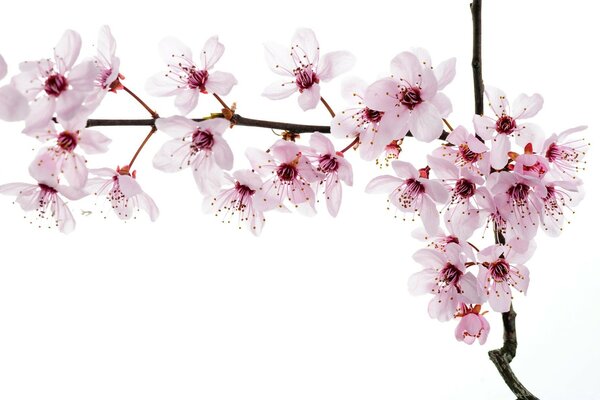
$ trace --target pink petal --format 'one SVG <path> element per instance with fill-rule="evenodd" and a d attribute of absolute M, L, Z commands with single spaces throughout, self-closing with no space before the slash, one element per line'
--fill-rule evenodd
<path fill-rule="evenodd" d="M 27 99 L 15 88 L 11 85 L 0 87 L 0 120 L 9 121 L 7 122 L 19 121 L 25 119 L 29 112 L 29 107 Z"/>
<path fill-rule="evenodd" d="M 483 289 L 480 285 L 477 279 L 471 272 L 467 272 L 461 277 L 460 282 L 460 286 L 464 296 L 469 302 L 474 304 L 484 302 L 483 293 Z"/>
<path fill-rule="evenodd" d="M 7 65 L 4 58 L 3 58 L 1 54 L 0 55 L 0 80 L 1 80 L 6 76 L 8 69 Z"/>
<path fill-rule="evenodd" d="M 306 111 L 310 109 L 314 109 L 319 104 L 320 98 L 320 86 L 317 84 L 313 84 L 310 88 L 306 89 L 299 95 L 298 99 L 298 103 L 303 110 Z"/>
<path fill-rule="evenodd" d="M 354 77 L 344 79 L 341 84 L 341 93 L 345 100 L 351 103 L 356 103 L 362 100 L 366 92 L 368 85 L 365 81 L 359 78 Z"/>
<path fill-rule="evenodd" d="M 46 131 L 56 108 L 56 98 L 42 97 L 32 103 L 30 111 L 25 121 L 25 128 L 22 132 L 36 138 L 35 133 Z"/>
<path fill-rule="evenodd" d="M 318 67 L 317 75 L 322 81 L 326 82 L 350 70 L 354 66 L 356 59 L 352 54 L 346 51 L 337 51 L 335 52 L 331 52 L 326 54 L 322 57 Z"/>
<path fill-rule="evenodd" d="M 453 108 L 450 100 L 445 94 L 438 92 L 429 102 L 435 106 L 440 114 L 441 117 L 446 118 L 452 112 Z"/>
<path fill-rule="evenodd" d="M 190 143 L 179 139 L 173 139 L 175 140 L 170 140 L 164 143 L 155 155 L 153 159 L 153 166 L 157 169 L 164 172 L 177 172 L 188 167 L 189 167 L 190 149 Z M 199 158 L 204 155 L 198 155 Z"/>
<path fill-rule="evenodd" d="M 274 162 L 270 154 L 258 149 L 254 148 L 248 148 L 245 154 L 253 168 L 256 172 L 263 176 L 271 173 L 272 168 L 266 168 L 263 166 L 272 166 Z"/>
<path fill-rule="evenodd" d="M 404 179 L 414 178 L 418 178 L 419 174 L 415 167 L 410 163 L 404 161 L 396 160 L 391 163 L 391 164 L 397 176 Z"/>
<path fill-rule="evenodd" d="M 505 312 L 509 311 L 511 302 L 511 293 L 510 289 L 506 283 L 502 282 L 495 283 L 496 291 L 493 290 L 494 284 L 489 288 L 490 292 L 488 301 L 492 309 L 497 312 Z"/>
<path fill-rule="evenodd" d="M 536 93 L 531 96 L 528 96 L 524 94 L 521 94 L 514 100 L 511 112 L 513 118 L 517 119 L 521 119 L 530 118 L 536 115 L 541 109 L 543 105 L 543 100 L 542 96 Z"/>
<path fill-rule="evenodd" d="M 428 68 L 430 69 L 432 68 L 432 64 L 431 57 L 429 53 L 426 49 L 418 47 L 419 48 L 412 48 L 411 51 L 417 58 L 423 66 L 424 68 Z"/>
<path fill-rule="evenodd" d="M 432 169 L 436 177 L 440 179 L 445 179 L 452 180 L 459 179 L 459 168 L 451 162 L 446 159 L 443 159 L 439 157 L 428 155 L 427 158 L 427 162 L 428 166 Z"/>
<path fill-rule="evenodd" d="M 433 235 L 438 231 L 439 227 L 439 213 L 434 203 L 428 196 L 424 196 L 422 202 L 419 212 L 422 221 L 425 229 L 428 234 Z"/>
<path fill-rule="evenodd" d="M 364 99 L 366 106 L 373 110 L 386 111 L 394 112 L 396 108 L 396 104 L 398 103 L 396 96 L 399 90 L 397 81 L 390 78 L 385 78 L 375 82 L 368 87 Z"/>
<path fill-rule="evenodd" d="M 316 133 L 311 134 L 309 141 L 310 147 L 312 147 L 317 153 L 322 154 L 335 154 L 335 149 L 333 143 L 324 135 L 318 132 L 314 132 Z"/>
<path fill-rule="evenodd" d="M 166 96 L 171 96 L 177 93 L 180 89 L 175 81 L 167 77 L 164 72 L 156 74 L 149 78 L 146 84 L 145 89 L 150 95 L 163 97 Z"/>
<path fill-rule="evenodd" d="M 119 186 L 121 191 L 125 196 L 125 197 L 130 198 L 135 196 L 143 192 L 141 187 L 134 178 L 128 175 L 118 175 Z"/>
<path fill-rule="evenodd" d="M 431 69 L 423 69 L 420 75 L 420 80 L 418 84 L 421 89 L 421 98 L 426 101 L 430 101 L 436 94 L 438 90 L 438 86 L 437 81 L 433 72 Z"/>
<path fill-rule="evenodd" d="M 230 170 L 233 166 L 233 162 L 234 158 L 232 151 L 230 147 L 227 143 L 222 137 L 218 135 L 213 135 L 214 144 L 212 150 L 212 155 L 214 156 L 216 164 L 221 168 L 226 170 Z"/>
<path fill-rule="evenodd" d="M 275 82 L 266 87 L 262 94 L 262 95 L 272 100 L 276 100 L 283 99 L 288 97 L 292 94 L 297 91 L 297 87 L 294 82 Z"/>
<path fill-rule="evenodd" d="M 432 199 L 441 204 L 445 204 L 449 198 L 449 194 L 447 189 L 439 182 L 434 180 L 423 179 L 419 181 L 424 185 L 426 192 Z"/>
<path fill-rule="evenodd" d="M 435 296 L 429 303 L 428 310 L 430 317 L 442 322 L 449 321 L 453 317 L 456 310 L 456 306 L 458 305 L 456 289 L 453 287 L 449 289 L 448 293 L 443 292 Z"/>
<path fill-rule="evenodd" d="M 202 61 L 203 69 L 208 70 L 212 68 L 216 62 L 220 59 L 224 52 L 224 45 L 218 41 L 218 36 L 215 35 L 209 38 L 206 42 L 200 55 Z"/>
<path fill-rule="evenodd" d="M 408 290 L 411 295 L 417 295 L 432 294 L 432 290 L 438 285 L 434 282 L 437 274 L 433 269 L 426 269 L 415 273 L 410 276 L 408 282 Z"/>
<path fill-rule="evenodd" d="M 265 52 L 265 58 L 270 69 L 277 74 L 285 76 L 289 75 L 294 76 L 293 70 L 296 69 L 289 51 L 290 49 L 276 43 L 269 42 L 264 44 Z"/>
<path fill-rule="evenodd" d="M 179 40 L 173 37 L 169 37 L 162 39 L 159 43 L 159 51 L 161 56 L 165 63 L 169 64 L 173 64 L 177 65 L 180 61 L 185 60 L 185 64 L 188 65 L 191 63 L 192 57 L 192 53 L 190 49 Z"/>
<path fill-rule="evenodd" d="M 443 124 L 441 116 L 436 107 L 428 102 L 425 102 L 420 104 L 412 110 L 411 117 L 409 121 L 409 127 L 411 132 L 416 139 L 421 141 L 430 142 L 438 138 L 441 134 L 443 130 Z"/>
<path fill-rule="evenodd" d="M 336 217 L 339 211 L 341 205 L 342 197 L 342 187 L 341 182 L 337 181 L 338 182 L 333 182 L 329 184 L 325 193 L 327 197 L 326 202 L 328 211 L 332 217 Z"/>
<path fill-rule="evenodd" d="M 91 92 L 95 88 L 95 84 L 94 82 L 97 76 L 97 71 L 95 66 L 93 62 L 90 61 L 81 63 L 74 67 L 69 75 L 68 80 L 69 84 L 73 87 L 73 91 L 77 91 L 87 93 Z M 66 93 L 62 93 L 59 97 L 60 98 Z"/>
<path fill-rule="evenodd" d="M 68 120 L 74 117 L 79 110 L 81 109 L 83 101 L 85 100 L 85 93 L 73 90 L 69 90 L 62 93 L 56 100 L 56 111 L 57 117 L 61 119 Z"/>
<path fill-rule="evenodd" d="M 272 145 L 271 150 L 274 157 L 281 162 L 289 163 L 293 161 L 297 157 L 300 152 L 298 145 L 293 142 L 286 141 L 282 140 L 279 140 Z"/>
<path fill-rule="evenodd" d="M 108 146 L 111 142 L 111 140 L 100 132 L 93 130 L 88 129 L 84 129 L 80 131 L 78 145 L 88 154 L 96 154 L 103 153 L 108 151 Z"/>
<path fill-rule="evenodd" d="M 367 185 L 364 192 L 373 194 L 382 193 L 389 194 L 391 193 L 402 184 L 404 180 L 398 178 L 393 176 L 387 175 L 379 176 L 371 180 Z"/>
<path fill-rule="evenodd" d="M 347 109 L 337 113 L 331 122 L 331 133 L 334 137 L 341 138 L 351 138 L 355 137 L 360 134 L 361 130 L 357 126 L 357 120 L 354 118 L 358 118 L 362 110 L 354 108 L 350 109 Z"/>
<path fill-rule="evenodd" d="M 413 53 L 407 52 L 402 52 L 395 57 L 391 62 L 391 71 L 395 78 L 407 80 L 409 84 L 414 85 L 421 83 L 420 75 L 423 70 L 422 65 L 418 59 Z"/>
<path fill-rule="evenodd" d="M 187 135 L 192 133 L 197 129 L 198 123 L 182 116 L 172 116 L 167 118 L 160 118 L 156 120 L 156 127 L 161 131 L 165 133 L 174 138 L 181 139 Z"/>
<path fill-rule="evenodd" d="M 546 136 L 543 130 L 539 125 L 532 123 L 526 123 L 521 125 L 521 129 L 514 133 L 516 134 L 515 142 L 520 146 L 524 147 L 530 142 L 535 150 L 541 149 L 543 145 L 544 140 Z"/>
<path fill-rule="evenodd" d="M 253 190 L 258 190 L 262 185 L 262 181 L 259 175 L 255 173 L 250 170 L 238 170 L 233 173 L 234 179 L 238 181 L 243 185 L 247 186 Z"/>
<path fill-rule="evenodd" d="M 60 232 L 67 234 L 71 232 L 75 229 L 76 223 L 68 207 L 60 197 L 56 196 L 55 216 L 58 226 Z"/>
<path fill-rule="evenodd" d="M 491 118 L 479 115 L 474 115 L 473 119 L 473 123 L 476 131 L 479 136 L 486 140 L 491 139 L 496 131 L 496 122 Z"/>
<path fill-rule="evenodd" d="M 508 102 L 506 98 L 506 94 L 501 90 L 497 88 L 490 86 L 486 85 L 485 89 L 485 93 L 489 101 L 489 105 L 497 117 L 501 117 L 504 113 L 509 114 L 508 106 Z"/>
<path fill-rule="evenodd" d="M 339 157 L 338 160 L 339 165 L 338 170 L 338 178 L 346 184 L 350 186 L 354 185 L 353 184 L 353 172 L 351 164 L 344 158 L 340 159 Z"/>
<path fill-rule="evenodd" d="M 149 216 L 151 221 L 155 222 L 159 215 L 159 210 L 152 198 L 144 192 L 137 195 L 138 207 L 146 212 Z"/>
<path fill-rule="evenodd" d="M 87 180 L 88 172 L 85 159 L 80 155 L 73 153 L 62 163 L 62 172 L 67 181 L 72 187 L 79 188 L 83 188 Z"/>
<path fill-rule="evenodd" d="M 175 98 L 175 105 L 181 114 L 186 115 L 192 111 L 196 107 L 198 103 L 199 91 L 195 89 L 181 89 Z"/>
<path fill-rule="evenodd" d="M 491 165 L 494 169 L 499 170 L 504 168 L 508 162 L 508 153 L 510 150 L 510 140 L 506 135 L 502 134 L 498 134 L 492 141 L 491 157 Z"/>
<path fill-rule="evenodd" d="M 218 71 L 215 71 L 210 73 L 206 82 L 205 86 L 208 92 L 214 93 L 221 96 L 225 96 L 229 94 L 233 86 L 238 83 L 235 77 L 230 73 Z"/>
<path fill-rule="evenodd" d="M 437 66 L 433 71 L 437 79 L 438 83 L 438 90 L 443 90 L 454 78 L 456 74 L 456 58 L 451 58 L 444 61 Z"/>
<path fill-rule="evenodd" d="M 292 38 L 292 48 L 298 55 L 300 57 L 302 62 L 309 64 L 317 64 L 319 57 L 319 44 L 313 31 L 307 28 L 298 28 Z"/>
<path fill-rule="evenodd" d="M 116 52 L 116 42 L 112 34 L 109 26 L 105 25 L 100 28 L 97 41 L 97 47 L 98 53 L 102 55 L 107 61 L 111 61 L 114 56 Z"/>
<path fill-rule="evenodd" d="M 223 118 L 213 118 L 204 121 L 198 122 L 194 122 L 197 124 L 197 128 L 201 130 L 206 130 L 210 131 L 213 135 L 217 135 L 221 136 L 230 127 L 230 123 L 227 119 Z"/>
<path fill-rule="evenodd" d="M 58 67 L 59 72 L 64 75 L 68 71 L 69 71 L 77 59 L 81 48 L 81 38 L 79 34 L 72 30 L 66 30 L 59 41 L 54 50 L 56 63 Z"/>

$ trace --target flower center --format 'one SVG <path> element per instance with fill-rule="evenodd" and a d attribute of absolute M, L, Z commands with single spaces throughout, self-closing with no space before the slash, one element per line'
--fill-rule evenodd
<path fill-rule="evenodd" d="M 208 131 L 198 130 L 193 133 L 192 138 L 191 148 L 194 153 L 203 150 L 207 151 L 211 150 L 214 144 L 214 138 L 212 133 Z"/>
<path fill-rule="evenodd" d="M 404 187 L 400 190 L 400 194 L 399 201 L 402 207 L 408 209 L 413 207 L 416 199 L 425 192 L 425 188 L 423 184 L 414 178 L 410 178 L 404 181 Z"/>
<path fill-rule="evenodd" d="M 336 157 L 332 157 L 330 154 L 326 154 L 319 157 L 319 170 L 325 173 L 330 173 L 335 172 L 338 170 L 339 164 Z"/>
<path fill-rule="evenodd" d="M 447 263 L 442 269 L 439 274 L 438 278 L 439 282 L 448 285 L 452 285 L 456 286 L 459 280 L 463 273 L 456 267 L 452 263 Z"/>
<path fill-rule="evenodd" d="M 57 141 L 57 145 L 64 150 L 68 152 L 72 152 L 77 145 L 78 141 L 77 133 L 65 131 L 58 135 Z"/>
<path fill-rule="evenodd" d="M 193 89 L 197 89 L 206 94 L 206 89 L 205 85 L 209 75 L 207 70 L 201 70 L 191 69 L 188 73 L 188 84 L 189 88 Z"/>
<path fill-rule="evenodd" d="M 414 87 L 403 88 L 399 99 L 402 104 L 411 110 L 413 110 L 418 104 L 422 103 L 421 95 L 419 90 L 421 89 Z"/>
<path fill-rule="evenodd" d="M 319 79 L 315 72 L 309 67 L 305 67 L 295 72 L 296 80 L 296 84 L 300 92 L 303 92 L 303 90 L 311 88 L 315 83 L 319 83 Z"/>
<path fill-rule="evenodd" d="M 493 279 L 497 282 L 501 282 L 505 281 L 507 276 L 508 276 L 510 267 L 508 263 L 507 263 L 505 259 L 498 259 L 490 264 L 489 269 L 491 275 Z"/>
<path fill-rule="evenodd" d="M 508 135 L 515 131 L 517 127 L 516 122 L 513 118 L 507 115 L 504 114 L 497 120 L 496 125 L 496 131 L 499 133 Z"/>
<path fill-rule="evenodd" d="M 468 145 L 463 143 L 459 145 L 458 152 L 459 156 L 465 163 L 465 164 L 469 163 L 473 163 L 477 161 L 481 158 L 481 154 L 473 152 L 469 147 Z"/>
<path fill-rule="evenodd" d="M 294 165 L 285 163 L 278 166 L 276 173 L 280 180 L 286 182 L 290 182 L 295 179 L 298 175 L 298 173 L 297 169 Z"/>
<path fill-rule="evenodd" d="M 551 143 L 548 148 L 546 152 L 546 157 L 550 162 L 554 162 L 556 160 L 560 157 L 562 152 L 560 150 L 556 143 Z"/>
<path fill-rule="evenodd" d="M 518 183 L 510 187 L 507 191 L 507 193 L 513 201 L 515 201 L 518 205 L 522 205 L 526 202 L 530 190 L 529 186 L 523 183 Z"/>
<path fill-rule="evenodd" d="M 103 68 L 99 73 L 96 79 L 98 83 L 101 88 L 106 89 L 113 82 L 107 82 L 108 78 L 112 75 L 112 68 Z"/>
<path fill-rule="evenodd" d="M 58 97 L 63 91 L 67 90 L 68 86 L 68 82 L 66 78 L 62 75 L 58 74 L 54 74 L 49 76 L 46 80 L 44 87 L 45 92 L 50 96 Z"/>
<path fill-rule="evenodd" d="M 45 184 L 41 183 L 38 184 L 44 196 L 48 194 L 53 194 L 57 193 L 57 190 Z"/>
<path fill-rule="evenodd" d="M 235 185 L 235 189 L 237 192 L 240 198 L 239 200 L 240 204 L 245 203 L 245 199 L 255 194 L 256 191 L 247 186 L 242 184 L 238 181 L 236 181 Z"/>
<path fill-rule="evenodd" d="M 366 106 L 363 110 L 363 117 L 368 121 L 372 123 L 376 123 L 380 122 L 384 113 L 379 111 L 373 110 L 367 107 Z"/>
<path fill-rule="evenodd" d="M 455 194 L 459 195 L 461 197 L 466 199 L 472 197 L 475 193 L 476 189 L 476 185 L 465 178 L 462 178 L 457 180 L 454 190 Z"/>

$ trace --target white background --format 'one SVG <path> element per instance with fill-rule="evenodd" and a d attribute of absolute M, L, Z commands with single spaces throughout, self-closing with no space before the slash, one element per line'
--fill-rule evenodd
<path fill-rule="evenodd" d="M 321 214 L 311 219 L 299 215 L 269 214 L 264 233 L 259 239 L 200 211 L 201 199 L 190 173 L 164 174 L 151 168 L 151 158 L 167 136 L 158 133 L 137 161 L 138 180 L 159 205 L 162 216 L 153 224 L 144 216 L 126 224 L 111 217 L 105 220 L 93 200 L 70 204 L 77 219 L 77 230 L 68 236 L 31 227 L 10 197 L 0 198 L 2 260 L 0 266 L 0 399 L 278 399 L 513 399 L 486 354 L 501 344 L 502 329 L 499 314 L 488 315 L 493 328 L 487 344 L 468 346 L 453 339 L 455 321 L 443 324 L 429 318 L 426 309 L 428 298 L 408 296 L 406 278 L 419 269 L 410 256 L 422 244 L 409 237 L 417 223 L 404 223 L 385 210 L 385 198 L 364 194 L 364 186 L 380 170 L 350 153 L 355 172 L 355 188 L 346 188 L 339 218 L 330 219 L 321 203 Z M 307 0 L 300 2 L 123 2 L 5 2 L 0 23 L 0 50 L 15 73 L 18 61 L 47 57 L 65 28 L 77 29 L 84 37 L 84 55 L 92 55 L 98 27 L 109 23 L 117 39 L 126 84 L 165 116 L 175 112 L 171 99 L 150 98 L 143 90 L 146 78 L 162 68 L 156 45 L 163 36 L 175 35 L 198 53 L 208 36 L 218 33 L 227 50 L 216 69 L 233 72 L 240 82 L 225 100 L 237 101 L 239 113 L 248 117 L 328 124 L 328 116 L 323 107 L 303 114 L 293 98 L 276 102 L 259 96 L 265 86 L 277 78 L 264 64 L 262 43 L 271 39 L 287 45 L 296 27 L 305 26 L 315 29 L 323 52 L 347 48 L 359 58 L 353 73 L 371 81 L 387 73 L 389 61 L 399 52 L 418 45 L 429 49 L 435 62 L 457 56 L 457 78 L 446 90 L 455 107 L 449 121 L 470 126 L 472 109 L 471 24 L 468 1 L 381 1 L 333 3 Z M 528 388 L 542 399 L 600 399 L 600 345 L 598 226 L 598 157 L 593 146 L 584 175 L 587 195 L 560 239 L 539 238 L 537 255 L 528 263 L 532 279 L 527 297 L 517 296 L 519 348 L 513 367 Z M 484 3 L 484 82 L 503 88 L 511 99 L 522 93 L 540 92 L 547 102 L 535 121 L 552 133 L 584 123 L 591 127 L 585 134 L 594 146 L 598 132 L 598 57 L 595 39 L 600 34 L 593 1 L 558 2 L 509 0 Z M 1 123 L 0 183 L 28 180 L 27 166 L 40 144 L 19 133 L 22 125 Z M 102 131 L 114 140 L 109 155 L 88 158 L 91 167 L 124 165 L 147 132 L 142 128 L 108 128 Z M 270 131 L 237 127 L 225 135 L 236 154 L 236 168 L 247 168 L 243 153 L 248 144 L 264 148 L 275 138 Z M 146 117 L 145 111 L 124 93 L 109 96 L 95 117 Z M 430 147 L 408 140 L 402 157 L 422 164 Z M 335 109 L 343 109 L 338 79 L 321 90 Z M 205 95 L 194 115 L 200 116 L 220 110 L 216 101 Z M 81 216 L 81 210 L 92 210 L 92 216 Z"/>

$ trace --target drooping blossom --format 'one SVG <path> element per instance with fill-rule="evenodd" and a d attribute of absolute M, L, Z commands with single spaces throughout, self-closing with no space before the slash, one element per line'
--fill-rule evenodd
<path fill-rule="evenodd" d="M 165 143 L 153 159 L 153 165 L 158 169 L 165 172 L 176 172 L 186 168 L 191 167 L 197 185 L 200 191 L 206 195 L 212 194 L 218 190 L 223 182 L 223 170 L 230 170 L 233 165 L 233 154 L 229 146 L 222 136 L 225 131 L 230 125 L 229 120 L 218 118 L 197 122 L 181 116 L 173 116 L 168 118 L 161 118 L 156 121 L 157 128 L 174 138 Z"/>
<path fill-rule="evenodd" d="M 115 214 L 122 220 L 128 220 L 132 218 L 136 211 L 144 210 L 147 214 L 152 222 L 158 218 L 159 212 L 158 208 L 152 198 L 142 190 L 141 186 L 136 182 L 136 171 L 130 173 L 128 167 L 118 168 L 114 170 L 109 168 L 91 169 L 90 172 L 96 176 L 89 179 L 86 186 L 87 191 L 97 196 L 105 196 L 109 202 Z"/>
<path fill-rule="evenodd" d="M 30 172 L 36 171 L 53 177 L 56 185 L 62 175 L 71 187 L 82 188 L 88 179 L 88 170 L 86 166 L 86 159 L 76 151 L 80 149 L 89 154 L 97 154 L 106 152 L 111 141 L 110 139 L 98 131 L 86 128 L 85 114 L 66 121 L 59 119 L 60 125 L 50 125 L 46 130 L 36 129 L 27 134 L 45 142 L 52 141 L 52 146 L 42 148 L 30 165 Z"/>
<path fill-rule="evenodd" d="M 470 345 L 472 345 L 477 339 L 481 345 L 485 344 L 490 330 L 490 324 L 483 315 L 487 312 L 481 313 L 481 305 L 476 305 L 472 307 L 463 304 L 459 306 L 460 312 L 455 316 L 461 318 L 455 330 L 455 336 L 458 341 L 462 341 Z"/>
<path fill-rule="evenodd" d="M 464 126 L 457 126 L 448 136 L 446 140 L 453 145 L 443 145 L 434 151 L 432 155 L 446 159 L 460 167 L 465 167 L 481 175 L 489 175 L 489 162 L 488 147 L 474 135 L 468 132 Z"/>
<path fill-rule="evenodd" d="M 260 235 L 265 222 L 264 212 L 276 207 L 279 203 L 279 199 L 272 197 L 266 197 L 258 192 L 262 185 L 262 181 L 259 175 L 249 170 L 238 170 L 233 173 L 233 177 L 226 173 L 226 177 L 234 186 L 221 190 L 218 194 L 205 198 L 204 205 L 205 210 L 215 213 L 216 217 L 221 215 L 223 222 L 231 222 L 236 220 L 239 228 L 245 224 L 254 235 Z"/>
<path fill-rule="evenodd" d="M 263 201 L 272 197 L 277 197 L 279 208 L 284 208 L 284 203 L 286 199 L 297 208 L 310 214 L 315 212 L 315 194 L 311 183 L 321 180 L 323 175 L 315 170 L 310 162 L 302 152 L 299 146 L 292 142 L 278 140 L 270 149 L 268 153 L 254 148 L 247 149 L 246 154 L 255 172 L 267 178 L 259 190 Z"/>
<path fill-rule="evenodd" d="M 35 211 L 40 228 L 46 224 L 49 228 L 54 226 L 64 233 L 70 233 L 75 227 L 75 221 L 67 205 L 62 198 L 61 195 L 70 200 L 77 200 L 84 197 L 88 194 L 80 189 L 57 184 L 54 180 L 49 180 L 47 175 L 43 173 L 37 177 L 34 172 L 33 177 L 37 180 L 37 184 L 19 183 L 12 183 L 0 185 L 0 193 L 8 195 L 16 196 L 16 201 L 24 211 Z"/>
<path fill-rule="evenodd" d="M 0 86 L 0 120 L 10 121 L 9 122 L 22 120 L 26 118 L 29 112 L 29 107 L 27 99 L 12 85 Z M 6 76 L 8 69 L 7 64 L 0 53 L 0 81 Z"/>
<path fill-rule="evenodd" d="M 167 65 L 167 71 L 156 74 L 147 81 L 146 90 L 154 96 L 175 96 L 175 105 L 182 114 L 189 114 L 197 105 L 200 93 L 212 93 L 223 96 L 228 94 L 237 81 L 231 73 L 216 71 L 210 71 L 223 54 L 225 49 L 223 44 L 219 42 L 217 36 L 212 36 L 206 42 L 201 52 L 199 65 L 192 60 L 192 53 L 190 49 L 176 38 L 164 38 L 159 45 L 161 56 Z"/>
<path fill-rule="evenodd" d="M 268 86 L 263 92 L 263 96 L 273 100 L 286 98 L 298 91 L 299 93 L 298 102 L 301 108 L 305 111 L 316 107 L 321 97 L 320 92 L 320 81 L 327 82 L 351 69 L 355 62 L 355 57 L 346 51 L 338 51 L 327 53 L 320 57 L 320 49 L 319 44 L 313 31 L 307 28 L 299 28 L 292 37 L 291 48 L 274 43 L 265 43 L 265 54 L 267 62 L 273 72 L 286 77 L 286 81 L 278 81 Z"/>
<path fill-rule="evenodd" d="M 415 55 L 409 52 L 404 52 L 397 55 L 391 62 L 392 77 L 379 80 L 368 87 L 365 97 L 365 103 L 368 108 L 384 111 L 380 125 L 379 132 L 391 140 L 403 138 L 409 130 L 417 140 L 430 142 L 439 137 L 443 130 L 443 123 L 442 119 L 448 116 L 452 109 L 450 102 L 446 96 L 438 92 L 439 84 L 432 70 L 421 63 Z M 389 132 L 384 132 L 384 128 Z"/>
<path fill-rule="evenodd" d="M 576 179 L 576 174 L 581 170 L 580 163 L 586 163 L 583 160 L 590 144 L 583 139 L 571 139 L 570 136 L 574 133 L 579 132 L 587 128 L 586 126 L 580 126 L 566 130 L 559 134 L 552 134 L 545 142 L 542 148 L 541 154 L 546 158 L 553 168 L 551 173 L 557 179 L 566 179 L 564 178 Z"/>
<path fill-rule="evenodd" d="M 509 311 L 512 298 L 512 287 L 526 295 L 529 283 L 529 270 L 522 263 L 529 259 L 530 253 L 524 254 L 517 253 L 510 245 L 502 245 L 496 244 L 481 250 L 478 254 L 480 264 L 478 276 L 478 279 L 484 290 L 484 295 L 489 302 L 491 308 L 497 312 L 505 312 Z"/>
<path fill-rule="evenodd" d="M 443 252 L 432 249 L 420 249 L 413 256 L 414 260 L 423 266 L 422 270 L 410 276 L 408 283 L 409 292 L 414 295 L 430 294 L 435 296 L 431 299 L 428 307 L 429 315 L 441 321 L 449 321 L 455 314 L 460 303 L 476 303 L 480 301 L 481 291 L 476 278 L 472 273 L 466 271 L 467 267 L 461 247 L 454 243 L 449 243 Z"/>
<path fill-rule="evenodd" d="M 13 85 L 27 98 L 30 103 L 31 110 L 26 119 L 25 133 L 47 128 L 50 124 L 55 113 L 61 120 L 70 120 L 79 111 L 84 101 L 93 89 L 96 76 L 96 70 L 92 61 L 85 61 L 75 65 L 80 52 L 81 40 L 79 34 L 71 30 L 67 30 L 63 35 L 54 49 L 54 60 L 48 59 L 42 59 L 38 61 L 27 61 L 20 64 L 21 73 L 12 79 Z"/>
<path fill-rule="evenodd" d="M 415 214 L 419 215 L 428 234 L 435 234 L 439 226 L 439 215 L 435 202 L 445 204 L 449 197 L 448 192 L 441 183 L 435 180 L 430 180 L 427 173 L 422 174 L 418 171 L 411 164 L 401 161 L 393 161 L 392 166 L 397 176 L 384 175 L 377 177 L 370 181 L 366 188 L 366 193 L 384 193 L 389 194 L 389 201 L 402 212 L 414 215 Z"/>
<path fill-rule="evenodd" d="M 369 161 L 376 159 L 393 139 L 395 132 L 394 127 L 386 127 L 381 125 L 383 112 L 371 109 L 365 105 L 364 100 L 367 87 L 367 83 L 359 79 L 352 79 L 344 81 L 342 92 L 345 98 L 349 102 L 354 103 L 354 107 L 348 108 L 336 114 L 331 123 L 331 132 L 335 137 L 349 139 L 359 137 L 358 146 L 361 158 Z M 393 122 L 393 119 L 386 119 L 387 122 Z"/>
<path fill-rule="evenodd" d="M 120 73 L 120 59 L 116 55 L 116 42 L 110 30 L 109 26 L 105 25 L 100 28 L 97 41 L 97 53 L 92 60 L 96 69 L 96 76 L 94 81 L 95 89 L 86 100 L 86 107 L 94 110 L 108 92 L 115 92 L 123 87 L 119 81 L 124 78 Z"/>
<path fill-rule="evenodd" d="M 516 143 L 524 147 L 528 143 L 538 143 L 542 135 L 540 128 L 533 124 L 521 124 L 519 120 L 530 118 L 536 115 L 543 106 L 543 98 L 537 93 L 531 96 L 520 94 L 513 103 L 512 110 L 504 92 L 499 89 L 487 85 L 485 92 L 491 108 L 495 115 L 495 118 L 475 114 L 473 121 L 477 133 L 485 140 L 493 139 L 491 147 L 490 162 L 492 167 L 499 170 L 505 167 L 508 161 L 508 152 L 512 150 L 510 136 L 515 138 Z"/>
<path fill-rule="evenodd" d="M 342 182 L 352 187 L 353 181 L 352 165 L 344 158 L 344 154 L 336 151 L 332 142 L 321 133 L 316 132 L 311 135 L 309 143 L 312 151 L 313 149 L 315 154 L 307 153 L 308 158 L 313 161 L 317 171 L 323 176 L 319 184 L 324 186 L 324 191 L 328 212 L 335 217 L 339 211 L 342 199 Z"/>

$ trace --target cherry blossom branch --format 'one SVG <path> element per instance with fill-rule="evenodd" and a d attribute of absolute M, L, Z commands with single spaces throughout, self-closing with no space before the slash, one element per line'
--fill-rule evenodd
<path fill-rule="evenodd" d="M 308 133 L 319 132 L 325 134 L 330 134 L 330 126 L 320 125 L 309 125 L 275 121 L 263 120 L 247 118 L 234 113 L 230 120 L 233 125 L 283 130 L 295 133 Z M 88 119 L 86 127 L 105 126 L 154 126 L 156 119 Z M 224 118 L 222 113 L 213 114 L 209 117 L 192 119 L 197 122 L 215 118 Z M 442 131 L 438 139 L 444 141 L 448 138 L 449 131 Z M 413 137 L 412 133 L 409 131 L 406 136 Z"/>
<path fill-rule="evenodd" d="M 516 314 L 511 303 L 510 311 L 502 313 L 504 332 L 504 344 L 500 349 L 492 350 L 488 352 L 489 357 L 494 364 L 507 385 L 516 396 L 518 400 L 539 400 L 535 396 L 528 391 L 521 383 L 515 375 L 509 364 L 516 355 L 517 344 L 516 323 Z M 479 115 L 483 115 L 484 102 L 484 87 L 482 73 L 482 62 L 481 51 L 482 45 L 481 12 L 482 0 L 474 0 L 470 5 L 472 15 L 473 29 L 473 49 L 472 64 L 474 87 L 475 109 L 475 113 Z M 495 243 L 503 245 L 506 244 L 505 238 L 499 230 L 497 226 L 494 225 Z M 478 139 L 483 142 L 483 139 L 477 135 Z"/>

